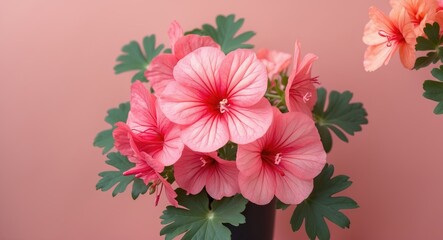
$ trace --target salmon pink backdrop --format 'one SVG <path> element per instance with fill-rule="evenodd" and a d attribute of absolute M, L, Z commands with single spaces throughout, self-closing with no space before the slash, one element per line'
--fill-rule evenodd
<path fill-rule="evenodd" d="M 320 75 L 320 82 L 329 89 L 352 90 L 355 100 L 363 102 L 369 114 L 369 124 L 347 144 L 336 141 L 327 161 L 336 165 L 336 172 L 349 175 L 355 183 L 346 193 L 358 201 L 361 208 L 346 212 L 353 222 L 349 231 L 332 226 L 333 240 L 390 240 L 441 239 L 443 232 L 441 221 L 443 214 L 443 151 L 443 116 L 435 116 L 432 111 L 436 104 L 422 97 L 421 81 L 431 76 L 427 71 L 417 72 L 403 69 L 396 56 L 390 65 L 372 73 L 364 72 L 362 63 L 365 47 L 361 40 L 369 6 L 376 5 L 385 11 L 389 10 L 388 0 L 346 0 L 324 1 L 280 0 L 265 1 L 239 0 L 146 1 L 136 0 L 115 1 L 65 0 L 1 0 L 0 5 L 0 146 L 2 163 L 0 169 L 0 239 L 8 240 L 147 239 L 163 239 L 158 235 L 161 228 L 159 217 L 165 205 L 164 198 L 159 207 L 153 207 L 153 196 L 143 196 L 134 202 L 128 193 L 112 198 L 110 192 L 103 193 L 95 190 L 98 172 L 108 169 L 99 149 L 91 147 L 95 134 L 108 126 L 103 120 L 107 109 L 129 99 L 129 82 L 131 74 L 113 75 L 113 66 L 122 46 L 132 40 L 141 40 L 144 35 L 155 33 L 161 42 L 167 42 L 167 29 L 170 22 L 176 18 L 187 30 L 208 22 L 213 23 L 216 15 L 233 13 L 246 19 L 244 30 L 254 30 L 258 35 L 251 41 L 258 48 L 265 47 L 292 53 L 295 39 L 301 40 L 303 53 L 312 52 L 320 57 L 314 65 L 313 74 Z M 295 234 L 290 229 L 289 221 L 292 211 L 278 212 L 275 236 L 276 240 L 307 239 L 304 232 Z"/>

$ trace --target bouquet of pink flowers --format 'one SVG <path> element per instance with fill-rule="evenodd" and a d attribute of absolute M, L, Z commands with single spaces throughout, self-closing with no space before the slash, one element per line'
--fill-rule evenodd
<path fill-rule="evenodd" d="M 144 54 L 136 41 L 126 44 L 115 68 L 116 73 L 137 70 L 131 88 L 130 101 L 110 110 L 105 120 L 113 127 L 98 134 L 94 143 L 106 153 L 115 147 L 117 152 L 109 153 L 107 163 L 119 170 L 101 172 L 97 188 L 103 191 L 110 190 L 114 185 L 113 196 L 124 191 L 131 183 L 133 199 L 147 192 L 155 195 L 155 205 L 163 194 L 170 204 L 161 217 L 165 226 L 160 233 L 170 240 L 183 233 L 183 239 L 230 239 L 232 226 L 238 226 L 248 221 L 242 214 L 248 202 L 259 205 L 273 204 L 273 208 L 285 209 L 289 205 L 297 205 L 291 221 L 292 229 L 297 232 L 305 220 L 306 231 L 310 238 L 329 239 L 330 235 L 325 218 L 344 228 L 349 226 L 349 220 L 340 210 L 358 207 L 356 202 L 348 197 L 331 196 L 352 185 L 347 176 L 342 175 L 333 177 L 333 166 L 326 164 L 326 157 L 332 146 L 332 132 L 340 139 L 347 142 L 346 132 L 351 135 L 361 130 L 361 125 L 367 123 L 366 112 L 361 103 L 351 103 L 352 94 L 347 91 L 340 93 L 332 90 L 326 105 L 327 91 L 321 87 L 317 89 L 318 77 L 311 75 L 311 67 L 318 57 L 313 54 L 301 55 L 300 43 L 296 41 L 293 60 L 291 54 L 269 50 L 251 51 L 252 45 L 246 42 L 256 34 L 250 31 L 238 34 L 244 19 L 235 20 L 234 15 L 216 17 L 217 27 L 208 24 L 186 33 L 176 21 L 171 24 L 168 33 L 171 47 L 163 51 L 163 45 L 156 46 L 154 35 L 143 38 Z"/>
<path fill-rule="evenodd" d="M 369 12 L 369 16 L 370 20 L 367 24 L 364 31 L 363 42 L 368 45 L 367 49 L 364 56 L 364 66 L 367 71 L 374 71 L 383 65 L 387 65 L 395 52 L 399 51 L 400 58 L 404 68 L 417 70 L 438 62 L 443 63 L 443 40 L 442 31 L 440 27 L 443 23 L 443 0 L 390 0 L 392 8 L 388 16 L 387 16 L 374 6 L 370 7 Z M 434 110 L 434 114 L 443 114 L 443 65 L 439 65 L 441 67 L 432 69 L 431 73 L 438 81 L 430 80 L 426 80 L 423 85 L 424 91 L 423 97 L 439 102 L 437 106 Z M 426 56 L 416 58 L 416 51 L 422 51 L 427 52 Z"/>

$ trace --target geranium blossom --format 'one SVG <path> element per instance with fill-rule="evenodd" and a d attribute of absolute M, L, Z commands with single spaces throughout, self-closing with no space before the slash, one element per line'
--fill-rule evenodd
<path fill-rule="evenodd" d="M 438 6 L 438 2 L 435 0 L 392 0 L 390 1 L 393 11 L 399 11 L 399 9 L 405 9 L 405 10 L 414 26 L 416 35 L 423 35 L 423 29 L 427 23 L 431 23 L 435 21 Z"/>
<path fill-rule="evenodd" d="M 179 186 L 191 194 L 197 194 L 205 187 L 208 194 L 214 199 L 219 200 L 223 197 L 231 197 L 239 192 L 238 181 L 238 170 L 234 161 L 230 161 L 224 160 L 218 157 L 216 152 L 206 153 L 201 153 L 195 152 L 189 149 L 185 148 L 181 157 L 174 166 L 174 172 L 175 178 Z"/>
<path fill-rule="evenodd" d="M 180 158 L 184 145 L 180 138 L 180 128 L 168 120 L 156 105 L 156 97 L 149 92 L 141 82 L 138 81 L 131 86 L 131 108 L 128 116 L 127 123 L 118 123 L 117 128 L 114 132 L 115 146 L 121 153 L 127 156 L 131 159 L 135 157 L 135 152 L 143 152 L 151 156 L 155 160 L 166 166 L 171 165 Z"/>
<path fill-rule="evenodd" d="M 414 26 L 404 8 L 399 8 L 393 9 L 388 17 L 386 16 L 375 7 L 371 7 L 369 11 L 370 22 L 366 25 L 363 38 L 365 44 L 369 45 L 365 53 L 364 62 L 365 71 L 374 71 L 383 65 L 388 63 L 394 53 L 399 49 L 401 62 L 406 68 L 410 69 L 414 66 L 415 60 L 415 53 L 416 35 L 414 31 Z"/>
<path fill-rule="evenodd" d="M 266 67 L 268 73 L 268 77 L 271 81 L 271 83 L 278 77 L 280 73 L 286 69 L 289 65 L 291 61 L 291 55 L 287 53 L 271 50 L 273 51 L 266 49 L 262 49 L 257 52 L 257 57 Z"/>
<path fill-rule="evenodd" d="M 233 51 L 225 56 L 223 52 L 217 48 L 209 47 L 202 47 L 189 54 L 177 63 L 173 73 L 175 81 L 168 84 L 159 100 L 159 105 L 166 116 L 172 121 L 183 126 L 181 138 L 186 145 L 194 151 L 205 152 L 212 152 L 223 146 L 230 140 L 236 143 L 248 143 L 262 136 L 268 128 L 272 120 L 272 109 L 270 103 L 263 97 L 267 87 L 267 76 L 265 67 L 256 57 L 253 51 L 240 49 Z"/>
<path fill-rule="evenodd" d="M 238 146 L 237 158 L 236 162 L 239 170 L 239 183 L 241 192 L 249 201 L 262 205 L 269 203 L 275 195 L 278 199 L 287 204 L 298 204 L 309 196 L 313 188 L 313 178 L 321 172 L 326 160 L 326 154 L 323 148 L 318 132 L 312 119 L 304 114 L 297 112 L 290 112 L 283 114 L 275 109 L 273 123 L 265 135 L 252 143 Z"/>
<path fill-rule="evenodd" d="M 312 116 L 312 110 L 317 100 L 317 92 L 314 84 L 318 84 L 317 77 L 311 77 L 311 69 L 314 61 L 318 59 L 316 55 L 309 53 L 303 57 L 303 61 L 301 58 L 301 53 L 300 44 L 297 40 L 295 44 L 293 67 L 292 71 L 288 79 L 288 83 L 285 92 L 285 100 L 289 111 L 293 111 L 302 112 L 308 115 L 308 116 Z"/>
<path fill-rule="evenodd" d="M 204 46 L 219 47 L 219 45 L 213 41 L 211 37 L 192 34 L 184 36 L 183 30 L 177 21 L 172 22 L 168 32 L 172 54 L 160 54 L 152 60 L 145 74 L 146 77 L 150 82 L 157 95 L 160 95 L 163 91 L 165 87 L 169 82 L 174 81 L 173 74 L 173 69 L 177 62 L 192 51 Z"/>

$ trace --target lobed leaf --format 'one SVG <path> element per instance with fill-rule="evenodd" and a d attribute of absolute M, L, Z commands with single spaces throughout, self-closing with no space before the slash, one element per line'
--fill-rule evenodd
<path fill-rule="evenodd" d="M 316 122 L 316 126 L 319 132 L 325 151 L 328 152 L 332 149 L 332 138 L 331 131 L 340 139 L 345 142 L 348 142 L 348 139 L 344 132 L 350 135 L 354 135 L 354 133 L 362 130 L 361 126 L 368 123 L 366 110 L 363 107 L 363 103 L 350 103 L 353 95 L 351 92 L 347 91 L 340 93 L 336 91 L 330 91 L 328 105 L 325 110 L 326 103 L 327 91 L 323 88 L 319 88 L 317 91 L 318 98 L 313 110 L 314 118 Z"/>
<path fill-rule="evenodd" d="M 338 197 L 332 197 L 332 195 L 336 194 L 348 188 L 352 184 L 347 176 L 341 175 L 333 177 L 334 169 L 333 165 L 326 164 L 322 171 L 314 180 L 314 188 L 309 197 L 296 207 L 290 221 L 293 231 L 299 231 L 304 221 L 305 223 L 305 230 L 310 239 L 315 239 L 318 237 L 319 240 L 330 239 L 330 232 L 327 224 L 325 218 L 334 223 L 342 228 L 349 228 L 350 224 L 350 219 L 339 210 L 359 208 L 357 204 L 352 198 L 340 196 Z"/>

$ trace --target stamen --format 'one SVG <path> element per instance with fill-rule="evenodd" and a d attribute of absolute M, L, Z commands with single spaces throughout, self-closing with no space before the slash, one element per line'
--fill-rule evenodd
<path fill-rule="evenodd" d="M 273 162 L 277 165 L 279 165 L 280 161 L 281 163 L 282 158 L 281 153 L 277 153 L 275 156 L 275 161 Z"/>
<path fill-rule="evenodd" d="M 223 113 L 227 111 L 228 111 L 228 107 L 229 107 L 228 101 L 227 99 L 223 99 L 223 100 L 219 102 L 219 104 L 220 112 Z"/>
<path fill-rule="evenodd" d="M 203 164 L 200 166 L 203 167 L 205 166 L 207 162 L 204 157 L 200 157 L 200 160 Z"/>
<path fill-rule="evenodd" d="M 386 31 L 382 30 L 379 30 L 378 32 L 379 36 L 387 38 L 387 42 L 386 46 L 389 47 L 393 46 L 392 45 L 393 36 L 389 35 Z"/>
<path fill-rule="evenodd" d="M 312 95 L 312 93 L 311 92 L 307 92 L 303 97 L 303 98 L 304 103 L 306 103 L 311 99 Z"/>

